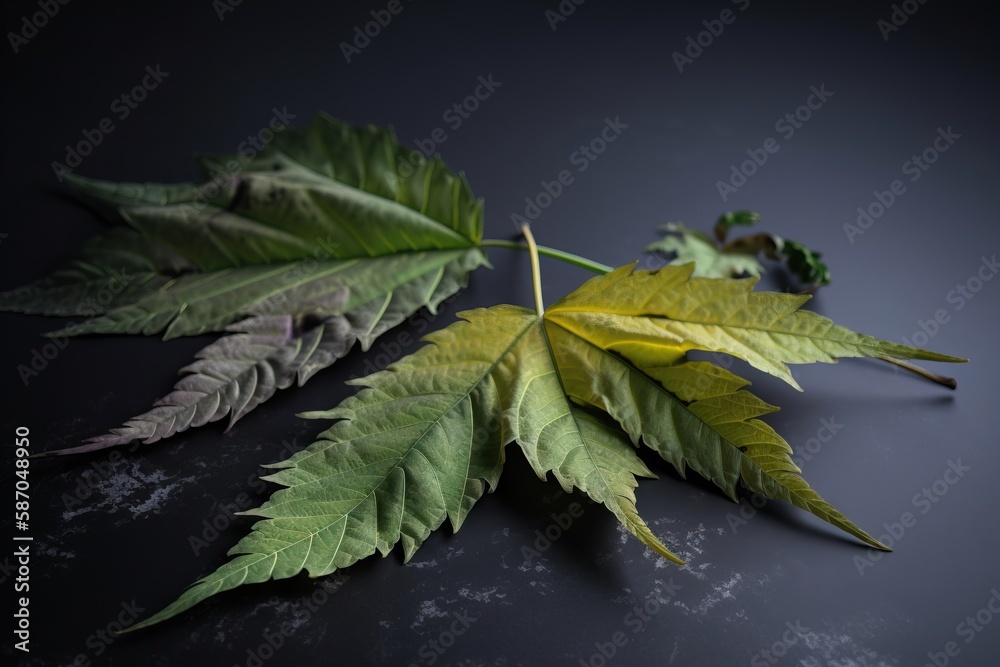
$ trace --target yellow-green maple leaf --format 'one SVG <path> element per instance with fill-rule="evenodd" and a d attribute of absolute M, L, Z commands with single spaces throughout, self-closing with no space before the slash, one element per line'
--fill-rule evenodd
<path fill-rule="evenodd" d="M 664 557 L 682 562 L 655 537 L 636 511 L 636 476 L 653 477 L 631 445 L 645 443 L 682 472 L 691 467 L 735 499 L 738 486 L 795 504 L 877 548 L 886 548 L 825 502 L 802 478 L 787 443 L 758 417 L 776 409 L 742 389 L 748 382 L 712 364 L 686 360 L 691 348 L 728 352 L 793 383 L 785 364 L 832 360 L 838 356 L 886 356 L 954 361 L 961 360 L 853 333 L 818 315 L 799 310 L 805 297 L 750 292 L 754 282 L 691 278 L 691 266 L 671 266 L 655 271 L 635 271 L 628 265 L 590 281 L 540 316 L 521 307 L 500 306 L 461 313 L 463 320 L 427 337 L 430 344 L 379 373 L 352 382 L 363 389 L 330 411 L 306 415 L 339 420 L 308 449 L 277 465 L 268 479 L 285 487 L 252 514 L 263 518 L 231 552 L 235 558 L 191 587 L 175 602 L 134 629 L 162 621 L 217 593 L 243 584 L 290 577 L 304 571 L 313 577 L 328 574 L 377 552 L 386 555 L 399 542 L 408 560 L 431 532 L 448 520 L 456 531 L 482 493 L 499 482 L 507 444 L 516 442 L 540 478 L 551 472 L 567 491 L 576 488 L 605 505 L 631 533 Z"/>

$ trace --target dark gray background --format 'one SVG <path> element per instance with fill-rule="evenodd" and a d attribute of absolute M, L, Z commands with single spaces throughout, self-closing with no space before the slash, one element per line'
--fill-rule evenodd
<path fill-rule="evenodd" d="M 767 229 L 822 250 L 835 279 L 809 306 L 844 325 L 892 340 L 910 339 L 941 308 L 949 318 L 927 346 L 973 359 L 969 365 L 939 369 L 959 377 L 956 393 L 867 360 L 797 368 L 802 394 L 753 371 L 754 390 L 784 409 L 768 419 L 801 454 L 827 418 L 843 427 L 802 465 L 808 481 L 850 517 L 877 536 L 908 510 L 917 516 L 891 553 L 858 574 L 867 549 L 793 507 L 771 505 L 733 530 L 739 508 L 700 480 L 685 481 L 649 456 L 660 480 L 641 483 L 638 507 L 667 545 L 691 561 L 685 569 L 666 564 L 620 532 L 612 515 L 591 505 L 540 558 L 526 566 L 521 550 L 577 499 L 536 478 L 514 448 L 498 491 L 482 500 L 457 536 L 441 529 L 405 568 L 398 553 L 361 563 L 266 664 L 422 664 L 421 647 L 441 638 L 459 612 L 477 619 L 435 665 L 602 664 L 591 656 L 619 630 L 629 639 L 608 664 L 864 666 L 921 665 L 952 640 L 961 648 L 952 665 L 991 665 L 1000 653 L 1000 619 L 970 637 L 957 626 L 984 608 L 1000 584 L 995 482 L 998 416 L 994 365 L 1000 280 L 990 281 L 960 309 L 947 296 L 1000 250 L 995 218 L 997 182 L 995 24 L 974 5 L 931 0 L 885 41 L 876 23 L 892 13 L 891 3 L 750 3 L 745 12 L 725 0 L 679 9 L 589 0 L 552 31 L 544 13 L 559 3 L 411 3 L 348 65 L 338 46 L 386 3 L 243 2 L 220 21 L 211 2 L 69 3 L 16 54 L 4 40 L 2 290 L 45 275 L 103 223 L 67 197 L 49 165 L 109 113 L 110 100 L 140 82 L 145 66 L 159 64 L 170 76 L 86 158 L 78 173 L 106 179 L 168 181 L 196 179 L 194 151 L 231 151 L 283 106 L 302 124 L 319 109 L 352 123 L 393 124 L 406 144 L 430 135 L 451 105 L 473 92 L 480 74 L 503 84 L 438 150 L 487 201 L 486 237 L 511 238 L 511 218 L 598 133 L 607 116 L 629 127 L 534 223 L 538 240 L 615 265 L 636 259 L 658 225 L 676 219 L 705 230 L 723 210 L 759 210 Z M 172 621 L 102 648 L 91 637 L 132 600 L 149 614 L 220 563 L 252 521 L 240 518 L 195 557 L 187 539 L 243 492 L 262 502 L 252 483 L 258 464 L 280 459 L 284 440 L 304 447 L 322 426 L 295 418 L 296 411 L 331 407 L 349 393 L 342 380 L 365 371 L 357 351 L 300 389 L 285 391 L 225 434 L 214 424 L 114 462 L 93 495 L 67 512 L 63 496 L 108 455 L 33 464 L 32 653 L 18 665 L 66 665 L 83 652 L 98 665 L 243 665 L 271 631 L 319 589 L 307 579 L 253 586 L 221 596 Z M 38 449 L 69 446 L 144 410 L 172 387 L 175 371 L 211 338 L 161 342 L 136 336 L 75 339 L 26 387 L 17 372 L 60 321 L 4 314 L 1 372 L 4 433 L 26 424 Z M 434 325 L 447 325 L 459 309 L 505 302 L 530 305 L 528 256 L 499 249 Z M 853 245 L 842 227 L 901 175 L 902 164 L 932 144 L 939 126 L 962 135 Z M 782 147 L 725 203 L 715 184 L 772 135 Z M 737 19 L 681 74 L 670 57 L 729 6 Z M 834 94 L 792 138 L 783 140 L 774 125 L 821 84 Z M 544 260 L 545 296 L 552 302 L 589 276 L 579 269 Z M 958 461 L 971 469 L 922 515 L 912 499 Z M 0 27 L 16 31 L 36 2 L 5 2 Z M 760 653 L 782 640 L 788 623 L 805 627 L 779 660 Z M 641 633 L 627 614 L 642 603 L 656 609 Z M 12 454 L 1 456 L 5 489 L 12 478 Z M 764 283 L 782 287 L 776 271 Z"/>

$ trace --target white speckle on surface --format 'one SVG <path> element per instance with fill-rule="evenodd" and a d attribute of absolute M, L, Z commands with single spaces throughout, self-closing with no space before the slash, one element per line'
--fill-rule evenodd
<path fill-rule="evenodd" d="M 824 630 L 812 628 L 803 633 L 803 644 L 810 654 L 799 661 L 800 667 L 896 667 L 900 662 L 895 658 L 879 654 L 863 644 L 877 635 L 878 619 L 868 612 L 859 612 L 858 616 L 842 624 Z"/>
<path fill-rule="evenodd" d="M 75 558 L 76 554 L 72 552 L 68 552 L 60 549 L 54 546 L 42 545 L 38 545 L 35 549 L 36 552 L 52 558 Z"/>
<path fill-rule="evenodd" d="M 62 517 L 64 521 L 68 521 L 78 516 L 92 511 L 97 508 L 91 506 L 87 506 L 74 510 L 67 510 L 63 512 Z"/>
<path fill-rule="evenodd" d="M 674 638 L 673 647 L 670 655 L 668 659 L 668 664 L 673 664 L 679 650 L 679 639 Z"/>
<path fill-rule="evenodd" d="M 174 490 L 182 485 L 184 482 L 189 481 L 194 478 L 185 478 L 185 479 L 163 486 L 156 488 L 149 497 L 145 500 L 136 504 L 131 504 L 126 507 L 132 512 L 133 516 L 137 516 L 151 511 L 158 513 L 162 503 L 166 501 Z"/>
<path fill-rule="evenodd" d="M 509 528 L 506 527 L 500 530 L 493 531 L 491 535 L 491 543 L 496 544 L 504 541 L 509 538 L 510 532 Z"/>
<path fill-rule="evenodd" d="M 289 623 L 293 634 L 298 632 L 304 625 L 307 630 L 296 636 L 295 643 L 312 644 L 322 642 L 331 626 L 323 608 L 350 579 L 350 575 L 339 573 L 338 574 L 317 579 L 314 588 L 299 597 L 283 597 L 273 596 L 255 604 L 252 610 L 248 612 L 225 617 L 218 620 L 213 627 L 215 642 L 223 645 L 232 646 L 233 641 L 242 642 L 246 632 L 246 619 L 262 614 L 269 624 Z"/>
<path fill-rule="evenodd" d="M 35 549 L 36 554 L 45 556 L 48 560 L 45 566 L 45 572 L 56 568 L 63 569 L 68 568 L 71 564 L 69 561 L 77 557 L 75 552 L 68 551 L 62 548 L 62 544 L 52 545 L 45 543 L 37 543 Z"/>
<path fill-rule="evenodd" d="M 743 578 L 742 574 L 737 572 L 732 574 L 728 580 L 718 582 L 713 585 L 713 590 L 703 598 L 694 610 L 696 613 L 705 613 L 712 608 L 724 600 L 736 600 L 735 595 Z"/>
<path fill-rule="evenodd" d="M 196 480 L 193 475 L 165 484 L 169 479 L 161 469 L 147 474 L 141 470 L 139 462 L 126 462 L 132 469 L 127 472 L 119 464 L 114 471 L 104 479 L 96 479 L 87 476 L 81 477 L 82 485 L 89 489 L 89 496 L 80 500 L 81 505 L 63 512 L 62 517 L 65 522 L 81 515 L 98 509 L 112 515 L 123 509 L 128 509 L 132 519 L 149 513 L 159 514 L 161 507 L 177 489 Z M 104 496 L 99 501 L 95 501 L 94 496 Z"/>
<path fill-rule="evenodd" d="M 859 646 L 855 639 L 846 634 L 808 632 L 805 636 L 806 647 L 817 654 L 808 656 L 799 662 L 801 667 L 894 667 L 899 664 L 894 658 L 890 661 L 878 654 L 870 648 Z"/>
<path fill-rule="evenodd" d="M 635 603 L 635 597 L 631 594 L 631 590 L 628 588 L 624 588 L 622 594 L 615 596 L 612 600 L 615 604 L 622 605 L 626 604 L 631 605 Z"/>
<path fill-rule="evenodd" d="M 404 567 L 412 567 L 417 569 L 434 568 L 438 567 L 439 563 L 437 558 L 423 561 L 409 561 Z M 448 547 L 447 552 L 444 556 L 444 561 L 449 561 L 464 555 L 464 548 Z"/>
<path fill-rule="evenodd" d="M 699 580 L 707 580 L 708 576 L 704 571 L 711 566 L 709 562 L 695 563 L 696 558 L 705 552 L 704 543 L 712 534 L 723 535 L 725 531 L 721 528 L 713 529 L 706 528 L 701 522 L 696 528 L 687 530 L 679 546 L 669 544 L 671 538 L 677 539 L 669 528 L 669 524 L 677 523 L 675 519 L 661 518 L 651 522 L 651 527 L 656 535 L 668 542 L 668 547 L 688 563 L 679 569 Z M 672 570 L 676 569 L 677 565 L 649 549 L 644 549 L 643 557 L 654 562 L 655 568 L 660 569 L 668 568 Z M 624 527 L 620 525 L 620 532 L 626 537 L 631 537 Z"/>
<path fill-rule="evenodd" d="M 695 569 L 694 569 L 689 561 L 686 565 L 680 567 L 681 571 L 691 575 L 697 579 L 702 580 L 707 580 L 708 576 L 702 571 L 707 566 L 711 565 L 710 563 L 706 563 Z"/>
<path fill-rule="evenodd" d="M 440 609 L 437 604 L 438 599 L 421 601 L 420 609 L 417 616 L 411 624 L 410 628 L 416 630 L 430 619 L 446 617 L 448 613 Z"/>
<path fill-rule="evenodd" d="M 528 572 L 543 573 L 548 571 L 548 568 L 542 563 L 542 559 L 538 558 L 533 564 L 527 560 L 522 561 L 518 566 L 518 570 L 522 572 Z"/>
<path fill-rule="evenodd" d="M 541 581 L 532 581 L 528 584 L 541 595 L 545 596 L 550 589 L 551 591 L 551 586 L 549 582 Z"/>
<path fill-rule="evenodd" d="M 299 603 L 287 600 L 284 600 L 274 607 L 276 612 L 275 617 L 281 619 L 290 624 L 294 632 L 307 623 L 309 617 L 302 614 L 297 614 L 293 613 L 297 604 L 301 610 L 301 606 Z"/>
<path fill-rule="evenodd" d="M 758 587 L 770 581 L 766 576 L 761 576 L 757 581 L 747 581 L 740 572 L 732 572 L 728 579 L 714 583 L 711 590 L 695 605 L 691 609 L 692 613 L 705 614 L 721 603 L 736 600 L 739 593 L 749 586 Z"/>
<path fill-rule="evenodd" d="M 619 534 L 618 541 L 618 545 L 615 549 L 615 552 L 620 554 L 625 548 L 633 537 L 626 528 L 625 526 L 619 523 L 617 527 Z"/>
<path fill-rule="evenodd" d="M 506 598 L 507 593 L 497 593 L 498 587 L 495 586 L 490 588 L 479 591 L 472 591 L 468 588 L 463 588 L 459 590 L 459 595 L 464 598 L 486 604 L 490 603 L 492 597 L 501 600 Z"/>

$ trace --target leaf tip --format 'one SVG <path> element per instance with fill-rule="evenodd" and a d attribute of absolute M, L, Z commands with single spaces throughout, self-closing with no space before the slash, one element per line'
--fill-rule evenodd
<path fill-rule="evenodd" d="M 329 410 L 316 410 L 312 411 L 308 411 L 295 413 L 296 417 L 304 419 L 328 419 L 332 418 Z"/>

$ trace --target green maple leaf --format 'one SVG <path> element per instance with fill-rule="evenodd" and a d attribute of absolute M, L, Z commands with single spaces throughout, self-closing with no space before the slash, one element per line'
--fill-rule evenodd
<path fill-rule="evenodd" d="M 689 466 L 735 499 L 738 487 L 791 502 L 876 548 L 886 548 L 832 507 L 801 478 L 786 442 L 757 417 L 776 409 L 743 390 L 746 381 L 712 364 L 687 360 L 688 350 L 726 351 L 795 385 L 786 363 L 833 362 L 836 357 L 887 356 L 952 362 L 963 360 L 854 333 L 800 307 L 809 297 L 753 292 L 754 280 L 728 281 L 692 277 L 690 264 L 644 272 L 627 266 L 593 279 L 542 314 L 510 305 L 461 313 L 463 320 L 427 337 L 430 344 L 381 372 L 352 382 L 363 389 L 330 411 L 305 416 L 339 420 L 310 447 L 278 465 L 267 479 L 285 487 L 251 515 L 264 518 L 230 553 L 235 558 L 191 587 L 175 602 L 134 628 L 144 627 L 176 615 L 212 595 L 243 584 L 290 577 L 304 571 L 314 577 L 328 574 L 378 552 L 385 556 L 399 543 L 408 560 L 430 533 L 448 520 L 456 532 L 476 501 L 500 479 L 507 444 L 516 443 L 540 478 L 552 474 L 565 490 L 577 488 L 606 506 L 633 535 L 662 556 L 681 562 L 651 531 L 636 511 L 635 478 L 653 476 L 636 455 L 633 445 L 648 445 L 683 474 Z"/>
<path fill-rule="evenodd" d="M 690 351 L 726 352 L 797 387 L 787 364 L 837 361 L 841 357 L 876 357 L 931 375 L 899 359 L 957 362 L 962 359 L 857 334 L 802 308 L 809 296 L 753 292 L 756 281 L 707 278 L 760 272 L 759 255 L 781 257 L 801 280 L 816 285 L 830 282 L 826 265 L 802 245 L 762 233 L 723 244 L 730 227 L 754 225 L 760 217 L 744 211 L 722 216 L 712 238 L 678 226 L 660 248 L 676 253 L 675 263 L 660 270 L 612 269 L 564 252 L 536 246 L 528 228 L 523 231 L 532 255 L 536 311 L 502 305 L 459 314 L 462 320 L 426 338 L 428 345 L 374 375 L 351 382 L 361 390 L 331 410 L 303 416 L 335 421 L 308 449 L 274 465 L 267 479 L 283 487 L 251 515 L 261 519 L 230 553 L 234 558 L 184 592 L 176 601 L 132 630 L 165 620 L 218 593 L 241 585 L 299 575 L 323 576 L 400 544 L 406 560 L 446 521 L 457 531 L 477 501 L 500 480 L 508 445 L 516 445 L 542 480 L 552 476 L 566 491 L 579 490 L 607 508 L 630 533 L 663 558 L 682 563 L 639 516 L 634 491 L 640 478 L 654 476 L 635 451 L 647 446 L 683 475 L 691 468 L 735 501 L 740 488 L 794 504 L 875 548 L 886 548 L 812 490 L 790 458 L 791 448 L 761 417 L 777 409 L 745 390 L 749 382 L 711 363 L 689 359 Z M 483 247 L 523 247 L 482 238 L 482 208 L 463 178 L 399 145 L 389 129 L 349 127 L 320 114 L 307 130 L 285 130 L 264 153 L 247 163 L 234 156 L 203 157 L 203 165 L 218 176 L 205 185 L 116 184 L 71 177 L 77 189 L 117 225 L 82 247 L 75 259 L 46 279 L 0 295 L 0 310 L 93 317 L 52 335 L 92 333 L 162 333 L 165 338 L 215 331 L 227 334 L 201 351 L 171 393 L 143 415 L 70 451 L 88 451 L 141 439 L 147 443 L 229 416 L 230 425 L 281 389 L 304 381 L 360 343 L 362 347 L 421 307 L 432 309 L 464 285 L 470 271 L 486 263 Z M 602 273 L 544 312 L 538 268 L 539 252 Z"/>
<path fill-rule="evenodd" d="M 482 249 L 482 202 L 475 199 L 465 179 L 449 172 L 438 158 L 428 159 L 399 145 L 392 131 L 372 126 L 353 128 L 320 114 L 306 130 L 284 129 L 266 150 L 249 162 L 232 155 L 203 159 L 205 166 L 228 175 L 200 185 L 117 184 L 69 176 L 76 189 L 114 221 L 124 222 L 85 244 L 71 262 L 48 278 L 0 295 L 0 310 L 59 316 L 92 315 L 90 319 L 49 335 L 66 336 L 93 333 L 163 334 L 164 339 L 210 332 L 234 332 L 201 351 L 171 394 L 108 435 L 91 438 L 82 446 L 49 454 L 88 451 L 141 439 L 147 443 L 229 416 L 229 426 L 280 389 L 305 380 L 347 353 L 356 341 L 366 350 L 378 336 L 424 307 L 431 311 L 466 284 L 468 272 L 487 263 Z"/>
<path fill-rule="evenodd" d="M 702 277 L 715 278 L 737 278 L 745 275 L 760 276 L 764 269 L 756 255 L 742 252 L 723 252 L 710 237 L 699 231 L 690 229 L 679 223 L 669 223 L 660 228 L 664 234 L 663 238 L 646 247 L 645 252 L 654 252 L 670 256 L 672 265 L 694 264 L 698 275 Z"/>
<path fill-rule="evenodd" d="M 830 273 L 820 254 L 799 243 L 770 234 L 762 233 L 741 237 L 725 244 L 729 229 L 738 226 L 752 226 L 760 221 L 760 215 L 751 211 L 729 212 L 720 217 L 714 228 L 715 239 L 699 231 L 690 229 L 679 223 L 669 223 L 661 227 L 662 238 L 646 247 L 645 251 L 669 256 L 671 264 L 694 264 L 696 276 L 714 278 L 739 278 L 746 275 L 759 277 L 765 270 L 760 257 L 783 262 L 788 272 L 809 289 L 830 284 Z"/>
<path fill-rule="evenodd" d="M 747 381 L 711 363 L 687 360 L 690 350 L 726 352 L 801 389 L 785 365 L 789 363 L 835 362 L 839 357 L 884 357 L 956 362 L 965 360 L 855 333 L 819 315 L 799 309 L 810 296 L 754 292 L 755 279 L 723 281 L 691 277 L 694 267 L 689 264 L 652 271 L 633 271 L 630 265 L 589 281 L 546 312 L 547 327 L 568 396 L 604 410 L 618 420 L 636 443 L 641 439 L 684 475 L 688 466 L 711 481 L 735 501 L 738 483 L 765 497 L 790 502 L 875 547 L 885 548 L 822 499 L 802 478 L 785 440 L 757 417 L 778 410 L 743 389 Z"/>

